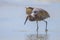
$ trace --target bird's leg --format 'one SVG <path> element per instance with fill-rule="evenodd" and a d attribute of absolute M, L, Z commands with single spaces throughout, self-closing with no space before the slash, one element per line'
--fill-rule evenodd
<path fill-rule="evenodd" d="M 25 25 L 28 19 L 28 16 L 27 16 L 25 21 L 24 24 Z"/>
<path fill-rule="evenodd" d="M 36 21 L 37 25 L 37 39 L 38 37 L 38 29 L 39 29 L 38 25 L 38 21 Z"/>
<path fill-rule="evenodd" d="M 47 36 L 47 30 L 48 32 L 47 25 L 47 21 L 43 21 L 46 23 L 46 29 L 45 30 Z"/>

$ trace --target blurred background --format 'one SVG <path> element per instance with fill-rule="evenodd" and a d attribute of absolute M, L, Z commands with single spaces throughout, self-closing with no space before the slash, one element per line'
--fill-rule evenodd
<path fill-rule="evenodd" d="M 60 26 L 59 28 L 60 24 L 60 2 L 59 4 L 60 1 L 58 0 L 0 0 L 0 40 L 26 40 L 27 35 L 32 34 L 36 34 L 36 23 L 34 22 L 27 21 L 26 25 L 24 25 L 24 23 L 26 16 L 26 14 L 25 10 L 26 12 L 25 7 L 32 7 L 41 8 L 45 10 L 50 14 L 50 18 L 46 19 L 48 22 L 48 32 L 49 38 L 48 36 L 49 40 L 60 40 Z M 45 23 L 42 21 L 40 21 L 39 24 L 39 34 L 44 34 L 45 32 L 44 33 L 45 29 Z"/>

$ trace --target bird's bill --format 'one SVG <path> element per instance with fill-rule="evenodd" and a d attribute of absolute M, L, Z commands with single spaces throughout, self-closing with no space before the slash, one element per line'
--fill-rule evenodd
<path fill-rule="evenodd" d="M 25 25 L 28 19 L 28 16 L 27 16 L 25 21 L 24 24 Z"/>

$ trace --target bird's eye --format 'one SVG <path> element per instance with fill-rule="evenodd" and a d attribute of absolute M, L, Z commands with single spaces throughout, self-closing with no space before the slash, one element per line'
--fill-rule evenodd
<path fill-rule="evenodd" d="M 34 13 L 37 13 L 37 11 L 34 11 Z"/>

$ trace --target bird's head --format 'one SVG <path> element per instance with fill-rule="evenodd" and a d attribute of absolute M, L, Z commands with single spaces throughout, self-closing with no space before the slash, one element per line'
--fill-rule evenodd
<path fill-rule="evenodd" d="M 35 8 L 29 7 L 26 8 L 26 13 L 27 15 L 31 15 L 32 14 L 32 10 Z"/>

